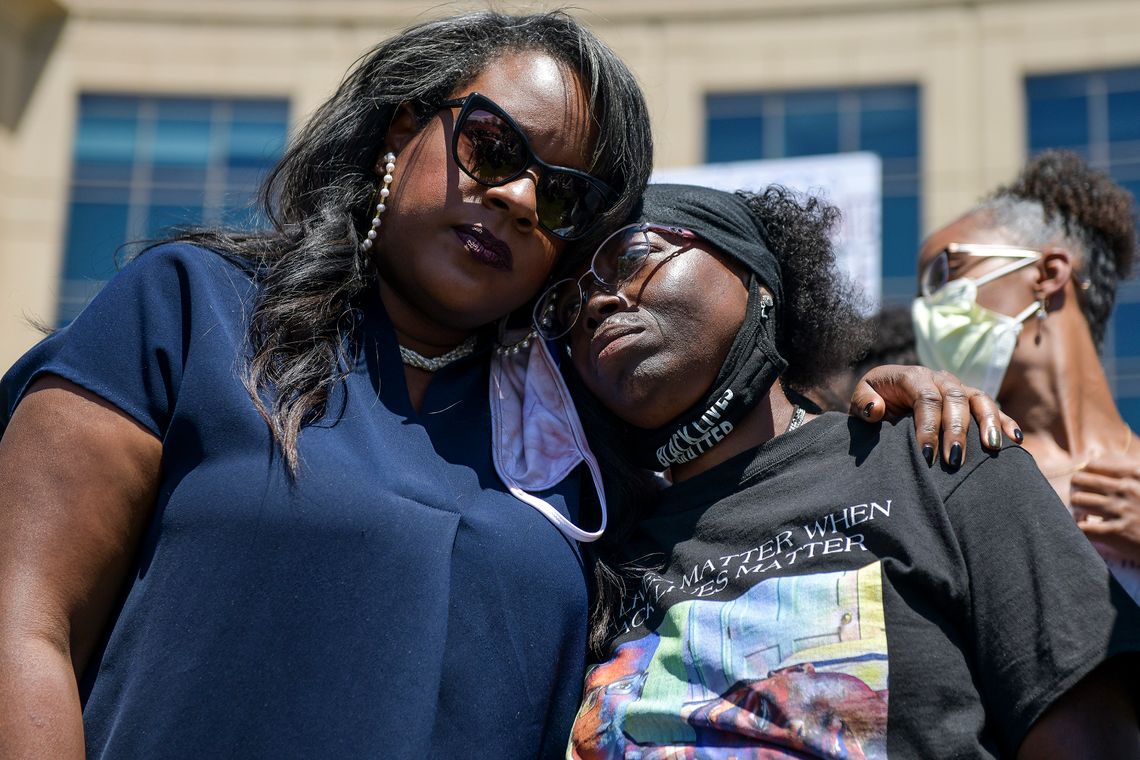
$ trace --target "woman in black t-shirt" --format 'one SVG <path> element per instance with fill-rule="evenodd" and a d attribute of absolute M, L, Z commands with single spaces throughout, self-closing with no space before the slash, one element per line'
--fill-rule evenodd
<path fill-rule="evenodd" d="M 536 324 L 549 337 L 567 336 L 571 380 L 591 421 L 595 446 L 637 468 L 668 470 L 672 483 L 643 515 L 625 510 L 625 527 L 607 535 L 610 564 L 625 582 L 596 622 L 602 630 L 601 662 L 590 671 L 569 751 L 574 757 L 964 757 L 1134 757 L 1140 753 L 1135 710 L 1121 679 L 1140 643 L 1140 614 L 1092 551 L 1028 456 L 1015 446 L 989 455 L 973 441 L 951 453 L 955 467 L 920 456 L 910 425 L 852 426 L 843 415 L 817 415 L 795 392 L 857 355 L 861 341 L 850 296 L 837 272 L 827 234 L 836 212 L 813 198 L 804 202 L 778 187 L 755 196 L 682 186 L 650 186 L 640 220 L 604 242 L 581 277 L 552 286 L 536 307 Z"/>

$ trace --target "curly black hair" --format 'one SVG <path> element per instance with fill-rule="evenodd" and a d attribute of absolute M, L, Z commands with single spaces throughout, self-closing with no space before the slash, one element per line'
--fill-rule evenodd
<path fill-rule="evenodd" d="M 1078 254 L 1075 269 L 1083 287 L 1078 292 L 1078 299 L 1097 348 L 1102 345 L 1106 324 L 1114 307 L 1117 283 L 1131 274 L 1137 250 L 1137 222 L 1134 196 L 1105 174 L 1092 168 L 1078 155 L 1069 151 L 1051 150 L 1039 154 L 1028 162 L 1013 183 L 999 188 L 975 210 L 989 213 L 995 225 L 1015 238 L 1019 244 L 1037 248 L 1057 244 L 1066 245 Z"/>
<path fill-rule="evenodd" d="M 784 301 L 777 334 L 777 348 L 789 364 L 781 378 L 785 386 L 798 390 L 808 389 L 825 381 L 835 373 L 850 368 L 868 349 L 872 335 L 871 327 L 861 316 L 863 297 L 857 286 L 839 270 L 831 235 L 840 217 L 840 210 L 811 194 L 801 194 L 783 186 L 773 185 L 759 193 L 737 192 L 766 230 L 766 244 L 779 262 Z"/>

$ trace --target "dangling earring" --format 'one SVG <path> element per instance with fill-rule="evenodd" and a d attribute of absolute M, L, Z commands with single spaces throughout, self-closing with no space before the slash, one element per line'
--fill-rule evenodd
<path fill-rule="evenodd" d="M 1039 325 L 1047 318 L 1046 300 L 1044 295 L 1043 295 L 1038 298 L 1038 307 L 1036 313 L 1036 318 Z"/>
<path fill-rule="evenodd" d="M 385 172 L 382 178 L 382 185 L 373 198 L 375 202 L 374 215 L 371 221 L 371 227 L 365 238 L 360 244 L 360 252 L 368 252 L 372 247 L 377 237 L 381 221 L 380 217 L 386 209 L 386 203 L 390 195 L 389 186 L 393 180 L 392 173 L 395 167 L 395 153 L 389 152 L 384 156 L 385 166 Z"/>

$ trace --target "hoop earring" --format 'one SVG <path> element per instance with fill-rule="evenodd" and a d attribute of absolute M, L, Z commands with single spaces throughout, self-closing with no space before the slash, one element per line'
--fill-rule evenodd
<path fill-rule="evenodd" d="M 393 180 L 392 173 L 395 167 L 394 161 L 396 157 L 394 153 L 390 152 L 384 155 L 385 167 L 385 172 L 382 178 L 382 184 L 373 199 L 375 203 L 374 210 L 375 214 L 371 221 L 371 226 L 364 239 L 359 246 L 361 252 L 368 252 L 373 246 L 378 234 L 378 230 L 381 224 L 381 215 L 386 211 L 386 203 L 390 195 L 389 186 Z"/>

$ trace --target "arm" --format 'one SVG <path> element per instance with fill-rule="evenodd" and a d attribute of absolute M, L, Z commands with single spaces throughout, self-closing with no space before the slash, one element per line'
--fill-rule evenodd
<path fill-rule="evenodd" d="M 115 603 L 156 496 L 162 443 L 150 432 L 108 402 L 60 378 L 48 376 L 35 382 L 18 406 L 0 442 L 0 705 L 0 757 L 83 758 L 83 731 L 77 681 Z"/>
<path fill-rule="evenodd" d="M 850 414 L 874 423 L 888 417 L 896 419 L 912 413 L 918 440 L 928 464 L 932 464 L 941 437 L 941 450 L 944 461 L 952 467 L 960 466 L 965 461 L 966 437 L 972 417 L 977 422 L 983 447 L 994 452 L 1001 448 L 1003 431 L 1011 439 L 1020 444 L 1023 436 L 1016 421 L 1001 411 L 995 400 L 973 387 L 964 385 L 952 374 L 912 365 L 884 365 L 872 369 L 859 379 L 852 394 Z"/>
<path fill-rule="evenodd" d="M 1140 735 L 1135 708 L 1118 673 L 1122 670 L 1117 665 L 1111 672 L 1107 663 L 1101 665 L 1053 703 L 1029 730 L 1017 753 L 1018 760 L 1032 760 L 1036 758 L 1078 757 L 1092 759 L 1140 758 Z"/>

